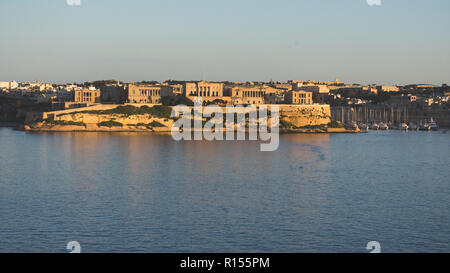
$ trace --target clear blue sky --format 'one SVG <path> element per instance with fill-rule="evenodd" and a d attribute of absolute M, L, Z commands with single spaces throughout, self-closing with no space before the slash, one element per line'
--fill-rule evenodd
<path fill-rule="evenodd" d="M 332 80 L 337 77 L 346 82 L 395 84 L 418 83 L 450 84 L 450 0 L 382 0 L 382 6 L 369 6 L 365 0 L 134 0 L 82 0 L 81 6 L 69 6 L 65 0 L 0 0 L 0 80 L 33 81 L 39 78 L 43 82 L 78 82 L 102 79 L 116 79 L 126 81 L 180 79 L 230 80 L 234 81 L 263 80 L 285 81 L 291 79 L 309 79 Z"/>

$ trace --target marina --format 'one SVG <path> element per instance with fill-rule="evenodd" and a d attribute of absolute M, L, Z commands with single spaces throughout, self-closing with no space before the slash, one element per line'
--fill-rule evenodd
<path fill-rule="evenodd" d="M 410 113 L 408 107 L 392 107 L 368 106 L 352 107 L 342 106 L 340 107 L 331 107 L 331 115 L 334 120 L 337 120 L 347 127 L 352 128 L 356 126 L 362 131 L 375 130 L 375 131 L 382 130 L 391 130 L 414 131 L 420 130 L 421 131 L 438 131 L 440 127 L 437 121 L 432 117 L 424 117 L 418 119 L 417 115 L 410 116 Z"/>

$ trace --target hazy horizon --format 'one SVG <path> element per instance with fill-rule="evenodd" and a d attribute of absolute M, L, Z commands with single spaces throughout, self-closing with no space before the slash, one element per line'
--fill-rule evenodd
<path fill-rule="evenodd" d="M 382 6 L 369 6 L 365 0 L 282 1 L 256 0 L 236 1 L 194 0 L 190 1 L 174 0 L 131 1 L 109 0 L 81 0 L 81 6 L 69 6 L 65 0 L 0 1 L 3 14 L 0 18 L 0 81 L 36 81 L 55 83 L 81 82 L 113 79 L 125 82 L 179 80 L 242 81 L 331 80 L 337 78 L 346 83 L 377 84 L 450 84 L 450 38 L 448 34 L 450 2 L 445 0 L 382 0 Z"/>

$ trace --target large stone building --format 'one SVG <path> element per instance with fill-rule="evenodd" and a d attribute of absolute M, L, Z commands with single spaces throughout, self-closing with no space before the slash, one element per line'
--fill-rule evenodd
<path fill-rule="evenodd" d="M 265 85 L 256 85 L 247 84 L 243 85 L 231 85 L 225 87 L 224 95 L 231 98 L 231 103 L 235 105 L 242 104 L 256 104 L 254 105 L 263 104 L 271 104 L 282 103 L 284 100 L 284 94 L 286 91 L 286 89 L 280 89 Z"/>
<path fill-rule="evenodd" d="M 398 92 L 400 91 L 399 87 L 395 86 L 391 86 L 383 85 L 377 87 L 379 92 Z"/>
<path fill-rule="evenodd" d="M 15 89 L 20 86 L 19 85 L 17 82 L 13 81 L 10 82 L 0 82 L 0 89 L 9 89 L 7 90 Z"/>
<path fill-rule="evenodd" d="M 373 86 L 353 85 L 344 85 L 346 86 L 339 87 L 333 90 L 334 93 L 338 93 L 344 96 L 348 96 L 353 97 L 351 96 L 375 95 L 379 92 L 377 88 Z"/>
<path fill-rule="evenodd" d="M 327 94 L 331 91 L 330 90 L 327 85 L 299 85 L 295 86 L 294 84 L 294 90 L 301 90 L 310 92 L 318 94 Z"/>
<path fill-rule="evenodd" d="M 161 101 L 161 85 L 145 84 L 129 84 L 127 88 L 127 101 L 131 103 L 160 103 Z"/>
<path fill-rule="evenodd" d="M 74 102 L 77 103 L 85 103 L 87 104 L 100 103 L 100 97 L 101 93 L 100 90 L 93 88 L 95 87 L 91 87 L 89 88 L 78 88 L 74 90 Z"/>
<path fill-rule="evenodd" d="M 285 95 L 285 103 L 290 104 L 313 104 L 312 96 L 312 92 L 304 91 L 288 91 Z"/>
<path fill-rule="evenodd" d="M 227 87 L 226 92 L 231 98 L 231 102 L 235 105 L 244 104 L 254 104 L 256 105 L 261 104 L 265 104 L 266 90 L 264 86 L 257 86 L 247 85 L 245 86 L 239 86 Z"/>
<path fill-rule="evenodd" d="M 289 91 L 293 89 L 293 84 L 289 83 L 278 83 L 273 86 L 278 89 L 283 89 L 287 91 Z"/>
<path fill-rule="evenodd" d="M 185 82 L 183 85 L 184 88 L 183 93 L 186 97 L 194 101 L 195 98 L 201 97 L 204 103 L 212 102 L 215 100 L 219 100 L 223 98 L 224 84 L 222 83 L 217 83 L 211 82 L 202 81 L 198 82 Z"/>

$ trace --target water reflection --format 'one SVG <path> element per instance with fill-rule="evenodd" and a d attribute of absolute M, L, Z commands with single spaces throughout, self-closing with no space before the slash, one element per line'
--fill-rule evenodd
<path fill-rule="evenodd" d="M 368 240 L 381 240 L 384 251 L 442 251 L 448 251 L 450 220 L 448 172 L 448 134 L 426 133 L 377 132 L 361 135 L 281 135 L 279 151 L 260 153 L 260 142 L 236 141 L 173 141 L 170 136 L 138 133 L 69 133 L 29 134 L 0 127 L 0 251 L 31 251 L 64 252 L 67 241 L 77 239 L 85 251 L 100 252 L 183 252 L 285 252 L 336 252 L 364 252 Z"/>

